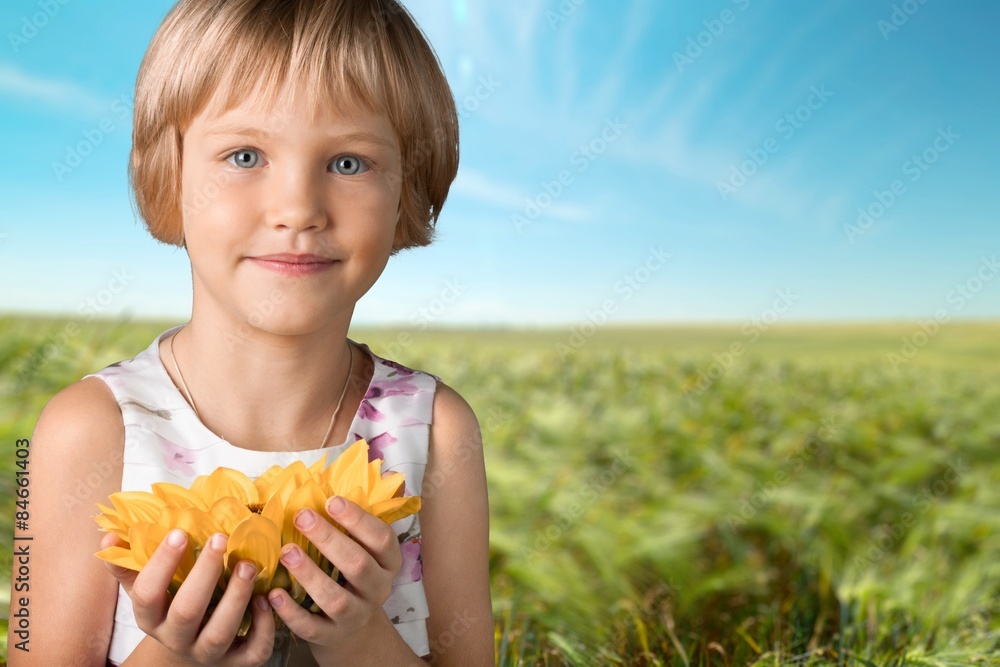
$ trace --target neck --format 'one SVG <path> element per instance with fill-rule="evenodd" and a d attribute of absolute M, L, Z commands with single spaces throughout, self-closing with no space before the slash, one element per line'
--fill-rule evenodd
<path fill-rule="evenodd" d="M 307 332 L 275 333 L 244 324 L 196 317 L 175 335 L 174 349 L 181 376 L 174 378 L 172 359 L 165 365 L 176 385 L 185 384 L 197 408 L 199 418 L 207 428 L 237 447 L 274 451 L 291 451 L 317 449 L 330 428 L 326 446 L 342 443 L 365 390 L 360 381 L 347 382 L 348 369 L 351 364 L 351 350 L 346 341 L 346 324 L 336 323 Z M 359 355 L 353 377 L 370 377 L 363 355 Z M 339 413 L 330 430 L 331 419 L 346 382 L 347 387 Z M 164 354 L 161 345 L 161 358 L 169 360 L 169 350 Z"/>

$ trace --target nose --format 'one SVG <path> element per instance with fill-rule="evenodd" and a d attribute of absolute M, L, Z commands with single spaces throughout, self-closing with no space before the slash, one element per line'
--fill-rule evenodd
<path fill-rule="evenodd" d="M 309 230 L 318 231 L 324 229 L 328 223 L 326 208 L 324 204 L 322 183 L 319 175 L 311 173 L 303 168 L 287 168 L 282 171 L 275 170 L 268 187 L 267 223 L 274 229 L 288 229 L 298 232 Z"/>

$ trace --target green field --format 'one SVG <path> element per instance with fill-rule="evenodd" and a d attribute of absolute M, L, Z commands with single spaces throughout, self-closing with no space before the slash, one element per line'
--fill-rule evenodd
<path fill-rule="evenodd" d="M 737 326 L 523 331 L 354 331 L 351 338 L 369 343 L 375 352 L 440 376 L 470 400 L 484 428 L 491 503 L 491 567 L 499 665 L 1000 665 L 1000 323 L 949 323 L 927 333 L 916 323 L 780 326 L 753 340 Z M 138 352 L 171 323 L 89 322 L 0 317 L 0 440 L 7 449 L 0 478 L 2 553 L 9 562 L 12 532 L 14 440 L 28 436 L 47 397 L 83 375 Z"/>

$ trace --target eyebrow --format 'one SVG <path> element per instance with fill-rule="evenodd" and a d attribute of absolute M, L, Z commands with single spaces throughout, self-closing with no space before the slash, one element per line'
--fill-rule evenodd
<path fill-rule="evenodd" d="M 205 133 L 206 137 L 242 135 L 266 139 L 270 139 L 274 136 L 267 130 L 243 126 L 221 126 Z M 327 139 L 339 141 L 350 141 L 365 142 L 378 145 L 395 150 L 397 145 L 383 137 L 367 132 L 360 131 L 337 135 L 329 135 Z"/>

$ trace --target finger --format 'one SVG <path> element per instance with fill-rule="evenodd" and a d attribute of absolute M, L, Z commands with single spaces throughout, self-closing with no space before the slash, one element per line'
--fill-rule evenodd
<path fill-rule="evenodd" d="M 195 641 L 196 655 L 211 660 L 217 661 L 223 657 L 235 639 L 251 597 L 257 570 L 255 565 L 249 561 L 240 561 L 234 569 L 222 597 Z"/>
<path fill-rule="evenodd" d="M 169 646 L 189 646 L 195 641 L 222 572 L 227 539 L 223 533 L 217 533 L 209 539 L 191 570 L 173 597 L 167 612 L 166 622 L 159 640 Z"/>
<path fill-rule="evenodd" d="M 103 550 L 117 545 L 120 541 L 120 540 L 116 534 L 112 532 L 108 532 L 103 535 L 100 545 L 101 550 Z"/>
<path fill-rule="evenodd" d="M 324 627 L 332 621 L 323 615 L 311 613 L 295 602 L 284 589 L 273 589 L 270 593 L 268 599 L 270 606 L 295 635 L 307 642 L 316 643 L 323 634 Z"/>
<path fill-rule="evenodd" d="M 377 563 L 383 569 L 395 574 L 401 566 L 402 558 L 397 537 L 391 527 L 379 518 L 365 511 L 352 502 L 340 497 L 333 497 L 328 500 L 326 508 L 330 517 L 349 532 L 354 539 Z M 351 581 L 352 562 L 348 561 L 341 568 L 346 578 Z M 348 541 L 339 541 L 353 558 L 360 558 L 350 547 Z M 362 567 L 362 562 L 352 563 L 357 567 Z M 333 563 L 333 557 L 327 556 Z"/>
<path fill-rule="evenodd" d="M 344 576 L 353 592 L 370 603 L 380 605 L 388 598 L 392 588 L 392 582 L 402 560 L 395 534 L 384 522 L 369 514 L 353 503 L 348 503 L 339 498 L 332 498 L 326 506 L 337 511 L 335 515 L 353 535 L 348 536 L 310 510 L 301 510 L 295 517 L 295 525 Z M 335 595 L 327 597 L 328 603 L 334 605 L 340 604 Z M 358 534 L 367 544 L 359 543 Z M 385 568 L 380 562 L 385 563 L 394 569 Z M 317 604 L 324 608 L 319 599 L 314 598 Z M 369 553 L 369 548 L 377 551 Z"/>
<path fill-rule="evenodd" d="M 256 596 L 251 605 L 252 615 L 252 623 L 251 630 L 245 641 L 229 655 L 228 664 L 238 664 L 259 665 L 265 663 L 270 657 L 274 647 L 275 639 L 275 621 L 269 604 L 265 596 Z"/>
<path fill-rule="evenodd" d="M 127 593 L 131 591 L 136 577 L 139 572 L 122 567 L 106 561 L 102 561 L 109 571 L 120 583 Z M 113 533 L 106 533 L 103 537 L 100 546 L 102 551 L 119 544 L 125 544 Z"/>
<path fill-rule="evenodd" d="M 126 589 L 133 603 L 134 615 L 138 626 L 146 632 L 161 625 L 165 618 L 169 602 L 168 587 L 184 554 L 188 540 L 186 534 L 181 530 L 174 528 L 158 546 L 144 567 L 136 576 L 130 587 Z"/>
<path fill-rule="evenodd" d="M 281 560 L 289 572 L 304 589 L 316 605 L 331 619 L 343 619 L 358 611 L 359 602 L 355 595 L 336 582 L 315 563 L 295 544 L 288 544 L 282 551 Z M 333 532 L 337 531 L 327 524 L 328 529 Z M 274 607 L 275 600 L 269 597 Z M 326 523 L 324 520 L 317 523 Z"/>

